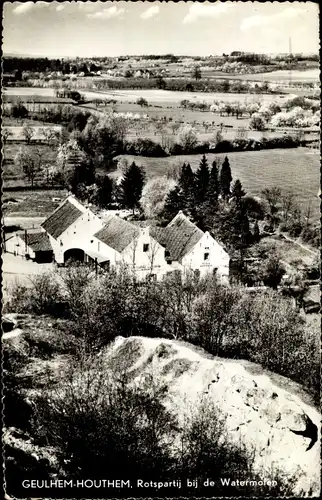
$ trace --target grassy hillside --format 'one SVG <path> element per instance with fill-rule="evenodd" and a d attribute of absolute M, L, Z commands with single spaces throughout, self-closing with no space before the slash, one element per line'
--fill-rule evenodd
<path fill-rule="evenodd" d="M 239 178 L 248 193 L 254 195 L 259 195 L 262 189 L 277 186 L 295 193 L 303 209 L 311 203 L 314 216 L 318 219 L 320 202 L 318 195 L 320 180 L 320 164 L 319 155 L 306 148 L 297 148 L 295 149 L 282 149 L 247 152 L 237 152 L 228 154 L 233 177 L 235 179 Z M 179 163 L 189 162 L 193 170 L 197 169 L 202 155 L 184 155 L 165 158 L 152 158 L 123 155 L 118 158 L 126 158 L 130 162 L 134 161 L 145 168 L 148 177 L 166 175 L 172 166 Z M 209 165 L 216 159 L 221 163 L 227 154 L 207 154 Z M 122 173 L 118 171 L 112 174 L 119 177 Z"/>

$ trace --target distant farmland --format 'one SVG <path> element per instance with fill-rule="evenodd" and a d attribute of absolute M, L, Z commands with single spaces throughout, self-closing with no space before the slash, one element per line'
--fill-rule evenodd
<path fill-rule="evenodd" d="M 320 158 L 318 153 L 313 153 L 310 149 L 304 148 L 282 149 L 248 152 L 239 152 L 224 154 L 207 154 L 209 166 L 216 158 L 220 164 L 228 155 L 234 179 L 240 179 L 246 191 L 250 194 L 259 196 L 262 189 L 276 186 L 295 193 L 300 205 L 304 209 L 311 203 L 313 215 L 318 220 L 320 216 L 320 200 L 317 196 L 320 184 Z M 134 161 L 145 168 L 148 177 L 166 175 L 173 165 L 185 162 L 189 162 L 193 170 L 196 170 L 200 161 L 201 155 L 186 155 L 163 158 L 152 158 L 123 155 L 117 158 L 126 158 L 130 162 Z M 122 172 L 118 171 L 111 175 L 120 176 Z"/>

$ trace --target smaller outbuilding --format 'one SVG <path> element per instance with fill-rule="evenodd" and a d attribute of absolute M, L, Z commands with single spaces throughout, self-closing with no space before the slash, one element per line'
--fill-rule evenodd
<path fill-rule="evenodd" d="M 28 233 L 27 231 L 23 232 L 22 231 L 14 234 L 5 241 L 5 251 L 12 254 L 33 260 L 38 263 L 49 263 L 53 261 L 53 250 L 48 235 L 44 232 L 32 232 Z"/>

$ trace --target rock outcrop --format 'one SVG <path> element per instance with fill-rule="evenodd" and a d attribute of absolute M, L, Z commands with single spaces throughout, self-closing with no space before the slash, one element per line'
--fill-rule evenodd
<path fill-rule="evenodd" d="M 168 395 L 164 402 L 176 415 L 179 420 L 184 418 L 185 412 L 197 410 L 203 398 L 210 398 L 214 404 L 225 416 L 229 439 L 233 443 L 243 443 L 250 452 L 254 452 L 254 466 L 264 478 L 270 476 L 274 470 L 290 478 L 296 477 L 294 488 L 294 495 L 318 496 L 320 481 L 320 418 L 319 413 L 299 385 L 285 378 L 264 370 L 260 366 L 249 362 L 230 360 L 211 356 L 202 350 L 191 345 L 180 341 L 139 337 L 123 338 L 119 336 L 110 347 L 106 348 L 103 354 L 106 366 L 114 370 L 126 371 L 130 375 L 133 382 L 150 375 L 168 386 Z"/>

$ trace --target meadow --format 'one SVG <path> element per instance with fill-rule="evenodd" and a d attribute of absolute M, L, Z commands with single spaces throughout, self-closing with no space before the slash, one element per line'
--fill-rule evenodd
<path fill-rule="evenodd" d="M 30 153 L 35 155 L 35 159 L 39 153 L 42 166 L 54 164 L 56 160 L 57 151 L 53 147 L 45 144 L 37 143 L 27 145 L 16 141 L 10 141 L 5 144 L 3 148 L 2 170 L 3 172 L 2 176 L 4 187 L 31 186 L 30 182 L 24 174 L 20 165 L 16 163 L 15 158 L 20 148 L 27 149 Z M 44 182 L 44 174 L 42 173 L 36 176 L 34 183 L 36 185 Z"/>
<path fill-rule="evenodd" d="M 320 183 L 320 159 L 318 153 L 313 153 L 309 148 L 298 148 L 294 149 L 281 149 L 246 152 L 236 152 L 227 154 L 206 154 L 209 165 L 215 160 L 220 164 L 227 155 L 229 159 L 233 178 L 239 178 L 248 194 L 259 196 L 262 189 L 277 186 L 295 194 L 300 205 L 305 210 L 311 203 L 312 215 L 317 220 L 320 216 L 320 201 L 318 194 Z M 183 155 L 164 158 L 152 158 L 122 155 L 118 159 L 125 158 L 130 163 L 134 161 L 145 169 L 148 178 L 165 175 L 171 170 L 174 165 L 178 165 L 188 161 L 195 172 L 198 167 L 202 155 Z M 110 174 L 115 177 L 120 177 L 123 173 L 119 170 Z"/>
<path fill-rule="evenodd" d="M 2 198 L 4 219 L 10 218 L 7 223 L 21 225 L 20 217 L 26 217 L 37 218 L 36 222 L 39 223 L 38 218 L 48 215 L 54 211 L 67 194 L 67 190 L 61 189 L 59 190 L 54 189 L 50 190 L 37 190 L 33 191 L 29 190 L 25 191 L 16 191 L 4 192 Z M 31 220 L 28 220 L 28 228 L 31 228 Z"/>
<path fill-rule="evenodd" d="M 250 100 L 260 99 L 266 103 L 274 102 L 278 103 L 287 97 L 283 95 L 246 93 L 243 94 L 229 93 L 202 92 L 172 91 L 157 89 L 140 89 L 136 90 L 126 90 L 86 91 L 80 90 L 87 100 L 102 99 L 113 99 L 118 101 L 131 102 L 136 102 L 137 98 L 142 97 L 152 104 L 167 104 L 180 103 L 182 99 L 195 100 L 193 99 L 204 101 L 212 104 L 214 100 L 221 100 L 229 102 L 237 100 L 244 103 L 245 99 Z M 54 88 L 29 87 L 12 87 L 4 90 L 4 96 L 19 96 L 23 102 L 24 98 L 32 96 L 43 97 L 54 97 Z"/>

